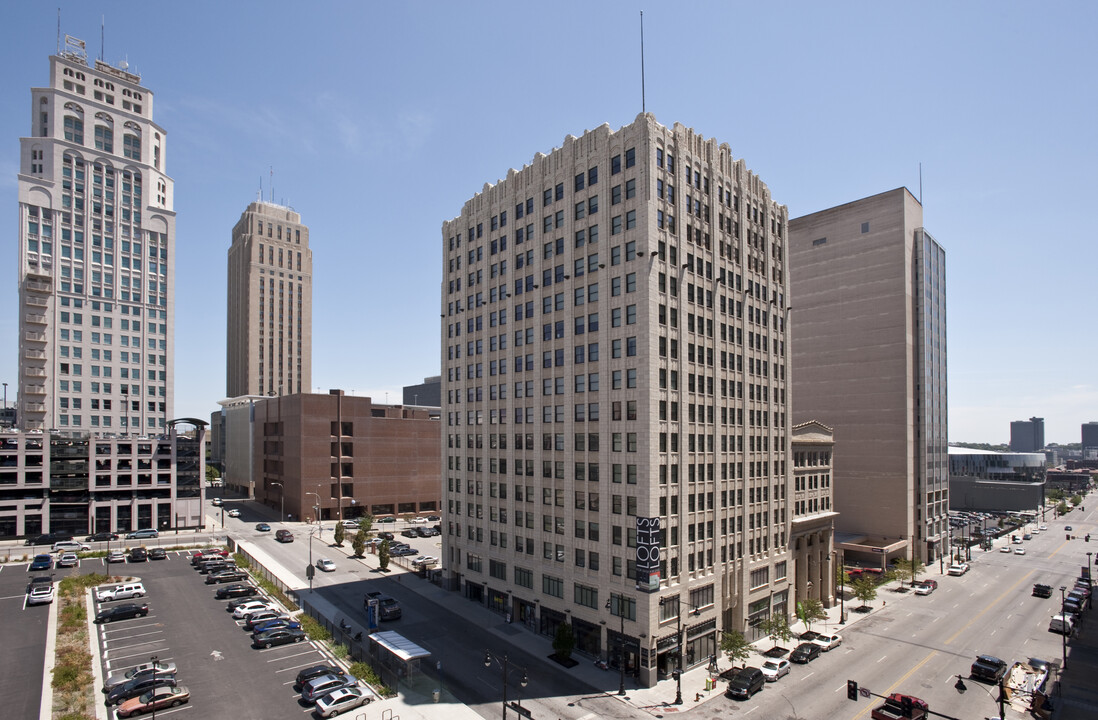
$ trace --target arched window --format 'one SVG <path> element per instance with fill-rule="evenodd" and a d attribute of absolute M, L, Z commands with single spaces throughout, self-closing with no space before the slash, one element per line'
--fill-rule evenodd
<path fill-rule="evenodd" d="M 113 152 L 113 129 L 104 125 L 95 125 L 95 145 L 96 149 L 106 152 Z"/>
<path fill-rule="evenodd" d="M 126 133 L 123 138 L 123 151 L 125 157 L 140 161 L 141 157 L 141 138 L 137 136 Z"/>
<path fill-rule="evenodd" d="M 82 145 L 84 142 L 83 130 L 84 132 L 83 122 L 82 118 L 70 115 L 66 115 L 64 121 L 64 130 L 65 140 L 73 142 Z"/>

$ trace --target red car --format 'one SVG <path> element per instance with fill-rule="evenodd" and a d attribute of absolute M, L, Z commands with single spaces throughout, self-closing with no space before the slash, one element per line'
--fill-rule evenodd
<path fill-rule="evenodd" d="M 189 690 L 181 685 L 176 687 L 161 687 L 126 701 L 117 708 L 117 716 L 121 718 L 128 718 L 135 715 L 165 708 L 178 706 L 189 701 Z"/>

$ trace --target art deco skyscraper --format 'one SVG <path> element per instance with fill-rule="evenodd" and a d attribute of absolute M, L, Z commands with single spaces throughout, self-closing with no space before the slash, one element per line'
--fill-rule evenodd
<path fill-rule="evenodd" d="M 443 549 L 450 582 L 467 596 L 551 639 L 566 624 L 584 652 L 619 658 L 648 685 L 673 668 L 707 663 L 718 650 L 720 630 L 739 630 L 756 639 L 758 623 L 771 613 L 792 614 L 791 502 L 786 313 L 786 209 L 727 147 L 677 124 L 668 129 L 646 113 L 616 132 L 603 125 L 534 160 L 466 201 L 460 216 L 444 223 L 441 340 L 444 498 Z"/>
<path fill-rule="evenodd" d="M 309 245 L 308 228 L 302 224 L 300 215 L 290 208 L 259 200 L 249 205 L 234 228 L 228 256 L 227 357 L 227 393 L 229 397 L 248 395 L 279 395 L 309 392 L 311 380 L 312 292 L 312 255 Z"/>
<path fill-rule="evenodd" d="M 793 334 L 794 422 L 818 419 L 834 429 L 834 498 L 839 545 L 849 561 L 876 565 L 914 556 L 929 563 L 947 551 L 948 513 L 946 279 L 945 251 L 923 227 L 922 206 L 904 187 L 794 219 L 789 224 Z"/>
<path fill-rule="evenodd" d="M 172 180 L 166 174 L 166 132 L 153 121 L 153 92 L 142 86 L 140 76 L 98 60 L 89 65 L 83 42 L 66 36 L 66 48 L 50 58 L 49 86 L 31 89 L 31 135 L 20 139 L 19 206 L 19 369 L 18 422 L 24 430 L 55 429 L 61 432 L 136 434 L 162 433 L 173 413 L 174 261 L 175 217 Z"/>

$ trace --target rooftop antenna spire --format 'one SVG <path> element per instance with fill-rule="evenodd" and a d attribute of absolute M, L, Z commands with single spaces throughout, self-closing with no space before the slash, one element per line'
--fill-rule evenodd
<path fill-rule="evenodd" d="M 101 15 L 101 50 L 99 60 L 105 62 L 105 15 Z"/>
<path fill-rule="evenodd" d="M 640 34 L 641 56 L 642 93 L 642 113 L 646 113 L 645 91 L 644 44 L 643 21 L 643 11 L 640 11 Z"/>
<path fill-rule="evenodd" d="M 270 201 L 273 205 L 274 201 L 273 186 L 273 166 L 270 166 L 270 186 L 269 190 L 270 194 Z"/>
<path fill-rule="evenodd" d="M 260 176 L 259 181 L 259 192 L 258 201 L 261 202 L 263 201 L 262 186 L 262 176 Z"/>
<path fill-rule="evenodd" d="M 57 53 L 59 56 L 60 52 L 61 28 L 61 10 L 58 6 L 57 15 Z"/>

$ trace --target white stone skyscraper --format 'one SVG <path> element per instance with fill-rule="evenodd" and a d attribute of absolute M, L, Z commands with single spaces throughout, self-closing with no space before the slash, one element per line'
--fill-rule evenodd
<path fill-rule="evenodd" d="M 756 640 L 762 618 L 793 613 L 793 558 L 789 551 L 792 516 L 787 313 L 787 210 L 728 147 L 678 124 L 669 129 L 647 113 L 614 132 L 606 124 L 565 142 L 467 200 L 459 216 L 443 224 L 442 356 L 443 553 L 453 588 L 550 640 L 566 624 L 581 653 L 622 662 L 648 686 L 677 667 L 705 664 L 719 651 L 720 632 L 735 629 Z"/>
<path fill-rule="evenodd" d="M 64 49 L 50 58 L 49 85 L 31 89 L 30 134 L 20 139 L 18 260 L 19 300 L 19 342 L 18 424 L 26 430 L 49 429 L 71 433 L 160 434 L 173 414 L 174 260 L 175 218 L 172 180 L 166 173 L 166 132 L 153 121 L 153 93 L 142 85 L 138 75 L 98 60 L 89 64 L 82 41 L 67 37 Z"/>

